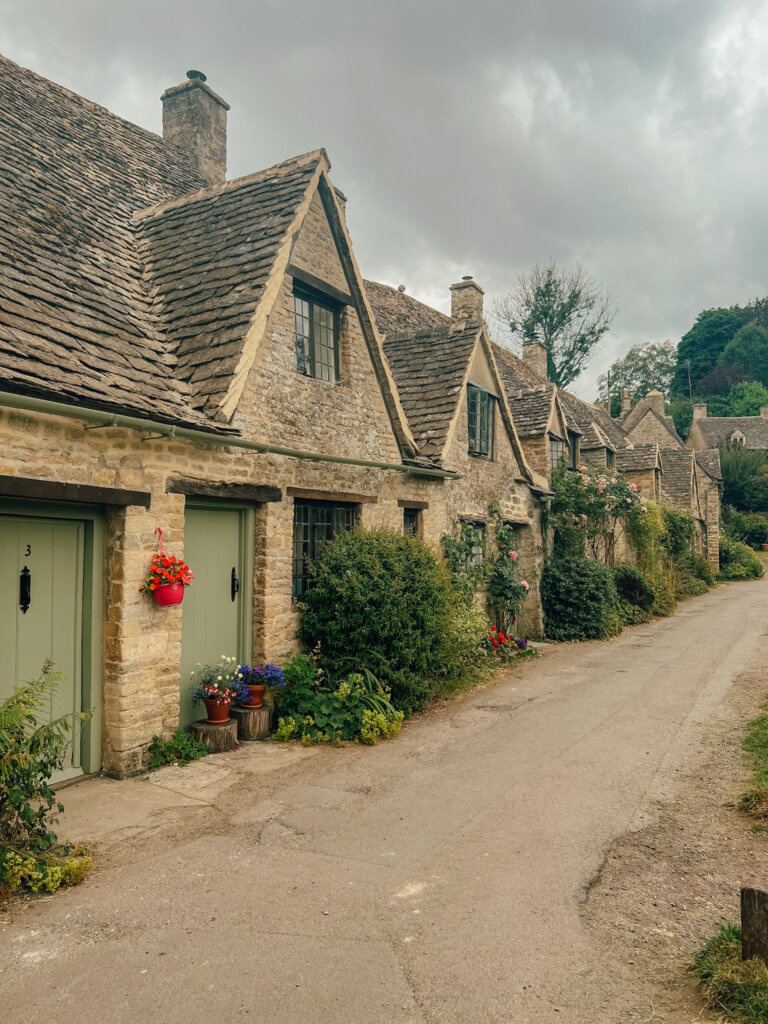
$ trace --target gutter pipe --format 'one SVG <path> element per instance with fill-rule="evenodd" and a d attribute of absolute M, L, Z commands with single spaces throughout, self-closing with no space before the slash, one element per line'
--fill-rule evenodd
<path fill-rule="evenodd" d="M 242 449 L 264 454 L 274 454 L 302 460 L 380 469 L 443 479 L 460 479 L 460 474 L 450 471 L 393 463 L 364 460 L 326 454 L 320 454 L 253 441 L 237 436 L 216 433 L 200 429 L 195 429 L 88 408 L 72 406 L 67 404 L 8 392 L 0 392 L 0 406 L 19 410 L 89 422 L 99 426 L 112 426 L 136 431 L 140 433 L 153 432 L 153 439 L 173 438 L 203 444 L 211 444 Z"/>

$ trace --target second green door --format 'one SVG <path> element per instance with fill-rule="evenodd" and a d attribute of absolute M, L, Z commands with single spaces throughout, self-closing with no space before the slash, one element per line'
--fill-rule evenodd
<path fill-rule="evenodd" d="M 180 725 L 184 727 L 205 716 L 202 705 L 194 706 L 189 695 L 193 675 L 199 666 L 217 662 L 221 655 L 233 656 L 242 662 L 250 659 L 252 647 L 251 622 L 253 557 L 252 548 L 253 512 L 248 508 L 207 505 L 187 505 L 185 516 L 184 558 L 196 576 L 194 582 L 185 592 L 182 610 L 182 651 L 180 707 Z"/>

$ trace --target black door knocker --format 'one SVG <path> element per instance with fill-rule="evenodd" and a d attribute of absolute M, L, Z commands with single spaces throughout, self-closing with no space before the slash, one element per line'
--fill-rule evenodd
<path fill-rule="evenodd" d="M 19 582 L 19 601 L 21 609 L 24 614 L 28 611 L 31 601 L 31 574 L 26 564 L 20 573 Z"/>
<path fill-rule="evenodd" d="M 237 576 L 236 567 L 233 566 L 231 572 L 231 599 L 233 603 L 240 589 L 240 582 Z"/>

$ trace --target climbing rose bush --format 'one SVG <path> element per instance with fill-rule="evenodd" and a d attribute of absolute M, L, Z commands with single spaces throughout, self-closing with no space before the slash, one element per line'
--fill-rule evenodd
<path fill-rule="evenodd" d="M 552 504 L 552 519 L 556 532 L 558 553 L 567 556 L 577 556 L 587 549 L 593 558 L 604 558 L 611 548 L 620 524 L 628 524 L 647 513 L 647 505 L 638 494 L 636 485 L 613 473 L 593 470 L 583 466 L 577 472 L 560 470 L 553 474 L 553 490 L 555 494 Z"/>

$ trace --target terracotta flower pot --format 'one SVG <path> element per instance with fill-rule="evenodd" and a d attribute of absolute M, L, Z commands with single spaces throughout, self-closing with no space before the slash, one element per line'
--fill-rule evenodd
<path fill-rule="evenodd" d="M 205 699 L 204 702 L 208 716 L 207 721 L 209 724 L 226 723 L 229 719 L 230 700 L 211 700 Z"/>
<path fill-rule="evenodd" d="M 160 606 L 166 606 L 180 604 L 183 599 L 185 586 L 181 583 L 165 584 L 152 591 L 156 602 Z"/>
<path fill-rule="evenodd" d="M 241 704 L 245 708 L 258 708 L 262 706 L 264 693 L 266 689 L 266 684 L 254 685 L 245 684 L 249 694 L 249 699 Z"/>
<path fill-rule="evenodd" d="M 768 543 L 762 543 L 761 546 L 762 550 L 764 551 L 768 551 Z"/>

